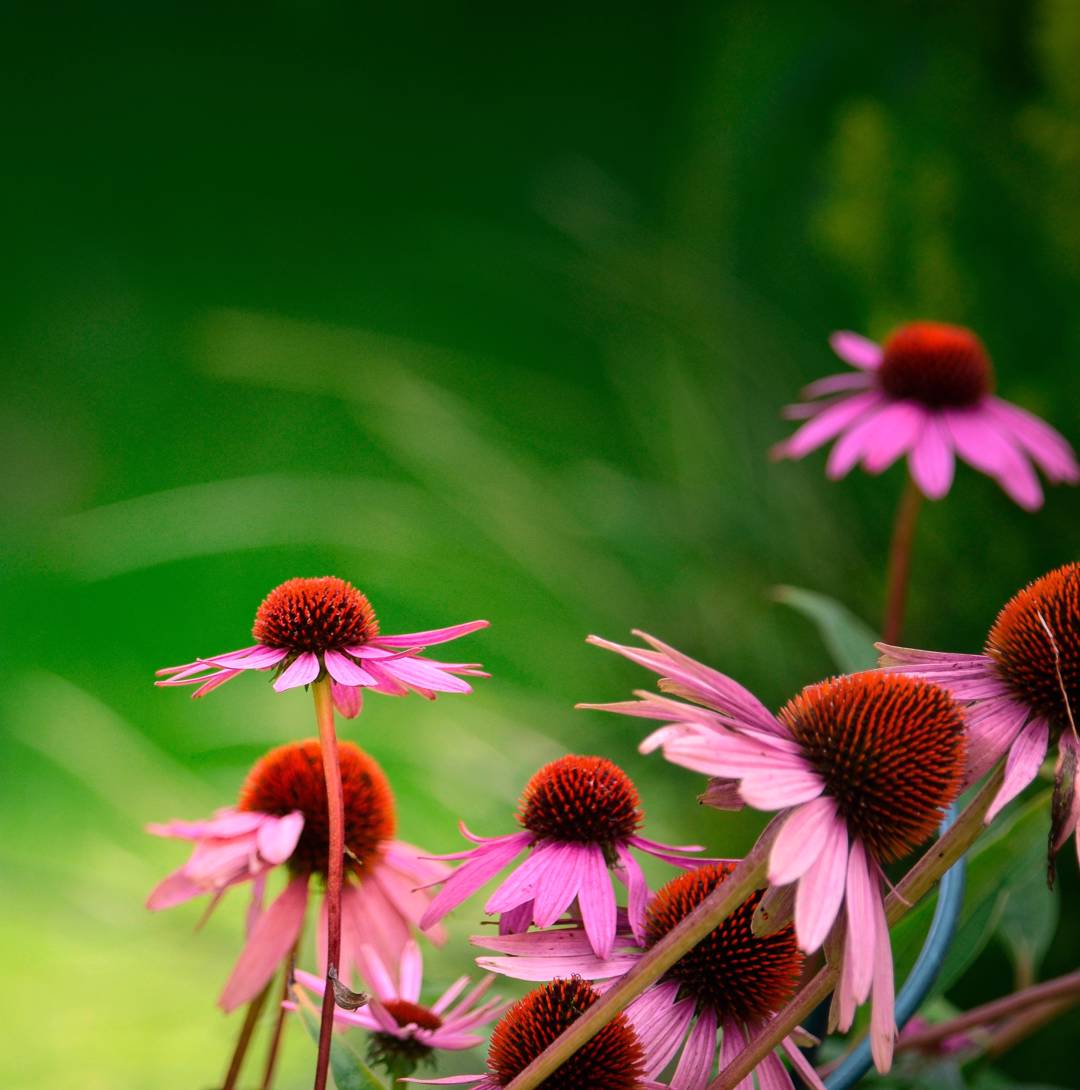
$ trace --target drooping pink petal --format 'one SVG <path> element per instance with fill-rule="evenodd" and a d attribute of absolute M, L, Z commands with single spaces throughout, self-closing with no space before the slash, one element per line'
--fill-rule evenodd
<path fill-rule="evenodd" d="M 257 833 L 257 845 L 259 853 L 267 862 L 274 864 L 282 863 L 291 856 L 302 832 L 304 824 L 303 812 L 295 811 L 279 818 L 272 817 L 261 825 Z"/>
<path fill-rule="evenodd" d="M 818 857 L 799 881 L 796 897 L 795 924 L 799 946 L 806 953 L 811 953 L 822 945 L 837 915 L 845 893 L 848 838 L 846 824 L 837 814 L 826 826 L 824 831 L 825 843 Z"/>
<path fill-rule="evenodd" d="M 883 397 L 876 389 L 855 394 L 839 400 L 804 424 L 790 437 L 773 448 L 773 457 L 801 458 L 829 441 L 856 421 L 865 413 L 883 404 Z"/>
<path fill-rule="evenodd" d="M 468 682 L 439 668 L 441 664 L 420 658 L 406 657 L 378 661 L 381 673 L 388 674 L 412 687 L 437 692 L 471 693 L 472 689 Z"/>
<path fill-rule="evenodd" d="M 881 898 L 880 886 L 872 872 L 873 865 L 866 852 L 861 840 L 855 839 L 852 843 L 848 862 L 846 900 L 847 924 L 844 952 L 845 969 L 849 971 L 850 998 L 857 1005 L 863 1003 L 869 995 L 875 967 L 876 907 Z M 839 1027 L 843 1033 L 850 1028 L 855 1011 L 841 1003 L 841 1021 Z"/>
<path fill-rule="evenodd" d="M 769 858 L 768 878 L 770 885 L 781 886 L 789 884 L 802 876 L 816 861 L 828 842 L 830 832 L 838 820 L 835 801 L 830 797 L 818 797 L 795 808 L 784 821 L 773 843 Z"/>
<path fill-rule="evenodd" d="M 252 999 L 258 994 L 284 960 L 296 939 L 302 925 L 308 898 L 308 877 L 293 878 L 275 901 L 261 916 L 246 944 L 219 999 L 219 1005 L 227 1012 Z"/>
<path fill-rule="evenodd" d="M 841 435 L 831 450 L 826 462 L 826 475 L 833 480 L 842 479 L 862 459 L 881 430 L 881 419 L 888 407 L 883 404 L 877 408 L 868 411 L 864 416 Z"/>
<path fill-rule="evenodd" d="M 366 944 L 361 944 L 356 948 L 355 959 L 361 978 L 374 995 L 384 1003 L 399 998 L 407 998 L 403 993 L 403 986 L 396 983 L 393 976 L 374 947 Z"/>
<path fill-rule="evenodd" d="M 421 920 L 421 928 L 425 929 L 442 919 L 445 915 L 475 892 L 527 847 L 531 839 L 531 834 L 525 831 L 474 850 L 470 859 L 455 870 L 444 882 L 442 890 L 435 896 Z"/>
<path fill-rule="evenodd" d="M 394 903 L 389 899 L 379 882 L 371 879 L 370 875 L 355 887 L 355 893 L 350 899 L 347 910 L 343 899 L 342 912 L 342 930 L 351 929 L 356 950 L 365 943 L 374 947 L 384 964 L 391 969 L 396 968 L 401 953 L 410 936 L 408 923 Z"/>
<path fill-rule="evenodd" d="M 610 957 L 615 938 L 616 924 L 616 904 L 614 891 L 603 850 L 598 844 L 586 844 L 579 860 L 578 901 L 585 929 L 598 958 L 605 960 Z"/>
<path fill-rule="evenodd" d="M 528 931 L 532 924 L 533 914 L 533 902 L 530 898 L 516 907 L 501 913 L 498 922 L 498 930 L 500 935 L 510 935 Z"/>
<path fill-rule="evenodd" d="M 1080 479 L 1080 468 L 1073 448 L 1063 436 L 1044 421 L 1018 406 L 992 396 L 985 399 L 984 404 L 987 410 L 999 424 L 1008 428 L 1015 442 L 1033 458 L 1052 483 L 1077 483 Z"/>
<path fill-rule="evenodd" d="M 794 1090 L 794 1085 L 786 1069 L 774 1051 L 765 1055 L 755 1069 L 758 1083 L 759 1090 Z"/>
<path fill-rule="evenodd" d="M 203 682 L 192 694 L 192 699 L 200 698 L 236 677 L 244 671 L 238 670 L 224 669 L 209 678 L 196 679 Z"/>
<path fill-rule="evenodd" d="M 1049 729 L 1046 720 L 1035 717 L 1020 733 L 1010 749 L 1006 762 L 1002 786 L 986 814 L 985 821 L 988 825 L 1004 807 L 1035 779 L 1048 751 L 1049 739 Z"/>
<path fill-rule="evenodd" d="M 688 1038 L 670 1084 L 672 1090 L 705 1090 L 711 1075 L 716 1054 L 717 1018 L 715 1008 L 706 1005 L 699 1011 L 697 1020 Z"/>
<path fill-rule="evenodd" d="M 282 692 L 309 684 L 317 678 L 321 669 L 318 656 L 311 652 L 304 652 L 297 657 L 272 684 L 275 691 Z"/>
<path fill-rule="evenodd" d="M 717 809 L 727 811 L 740 811 L 745 805 L 745 801 L 739 793 L 739 780 L 713 776 L 710 780 L 705 790 L 699 797 L 699 803 Z"/>
<path fill-rule="evenodd" d="M 530 856 L 511 873 L 492 894 L 485 905 L 484 911 L 490 913 L 507 911 L 526 900 L 534 900 L 541 883 L 548 881 L 547 870 L 554 858 L 559 858 L 558 854 L 551 854 L 559 846 L 549 840 L 535 845 Z"/>
<path fill-rule="evenodd" d="M 447 627 L 404 634 L 386 635 L 379 635 L 368 642 L 374 646 L 396 648 L 419 646 L 429 646 L 449 641 L 490 626 L 490 622 L 486 620 L 477 620 Z"/>
<path fill-rule="evenodd" d="M 797 1071 L 804 1083 L 813 1090 L 827 1090 L 825 1085 L 790 1035 L 784 1039 L 780 1045 L 791 1062 L 793 1069 Z"/>
<path fill-rule="evenodd" d="M 337 681 L 332 681 L 331 687 L 334 704 L 340 714 L 346 718 L 356 718 L 362 710 L 362 691 L 361 687 L 341 685 Z"/>
<path fill-rule="evenodd" d="M 994 478 L 1023 509 L 1033 510 L 1042 505 L 1042 491 L 1036 475 L 1026 458 L 1015 446 L 1010 433 L 1003 430 L 983 402 L 972 408 L 943 410 L 941 417 L 949 431 L 958 455 L 975 468 Z"/>
<path fill-rule="evenodd" d="M 680 985 L 676 982 L 666 982 L 647 989 L 626 1008 L 626 1015 L 646 1051 L 645 1076 L 653 1079 L 664 1070 L 676 1054 L 685 1039 L 695 1012 L 696 1002 L 691 999 L 677 1000 Z"/>
<path fill-rule="evenodd" d="M 932 500 L 940 499 L 948 493 L 954 475 L 954 456 L 951 442 L 940 420 L 935 415 L 928 415 L 916 444 L 909 455 L 908 462 L 913 479 L 923 493 Z"/>
<path fill-rule="evenodd" d="M 1028 707 L 1007 697 L 985 702 L 966 709 L 964 716 L 968 739 L 965 784 L 974 783 L 993 767 L 1001 756 L 1009 750 L 1031 714 Z"/>
<path fill-rule="evenodd" d="M 288 650 L 284 648 L 275 648 L 257 644 L 251 647 L 221 655 L 213 656 L 201 661 L 232 670 L 266 669 L 277 664 L 287 656 Z"/>
<path fill-rule="evenodd" d="M 649 896 L 649 890 L 645 876 L 637 860 L 622 842 L 616 842 L 615 849 L 620 865 L 616 872 L 627 887 L 628 895 L 627 909 L 631 928 L 638 941 L 643 943 L 645 938 L 645 912 Z"/>
<path fill-rule="evenodd" d="M 903 401 L 892 403 L 876 417 L 877 427 L 874 435 L 865 447 L 863 458 L 864 469 L 871 474 L 878 474 L 890 467 L 898 458 L 912 449 L 921 431 L 927 412 L 923 407 L 913 402 Z"/>
<path fill-rule="evenodd" d="M 195 882 L 185 874 L 185 868 L 181 867 L 169 875 L 155 886 L 146 900 L 146 908 L 152 911 L 159 911 L 185 902 L 207 892 L 206 886 Z"/>
<path fill-rule="evenodd" d="M 544 862 L 542 869 L 538 868 L 535 888 L 533 914 L 534 922 L 540 927 L 549 927 L 560 918 L 577 896 L 583 881 L 588 858 L 588 844 L 553 842 L 534 849 L 534 858 L 541 854 Z"/>
<path fill-rule="evenodd" d="M 722 1025 L 722 1035 L 719 1060 L 719 1069 L 721 1073 L 743 1050 L 746 1044 L 746 1039 L 741 1028 L 733 1018 L 724 1018 Z M 753 1090 L 754 1086 L 753 1074 L 749 1074 L 736 1084 L 733 1090 Z"/>
<path fill-rule="evenodd" d="M 891 1066 L 896 1034 L 893 960 L 883 900 L 879 890 L 874 902 L 875 934 L 874 938 L 875 960 L 872 990 L 872 1008 L 870 1037 L 872 1054 L 876 1068 L 882 1074 L 887 1073 Z"/>
<path fill-rule="evenodd" d="M 843 330 L 834 332 L 829 339 L 830 345 L 837 356 L 857 369 L 873 371 L 879 367 L 883 356 L 883 350 L 877 343 L 855 332 Z"/>

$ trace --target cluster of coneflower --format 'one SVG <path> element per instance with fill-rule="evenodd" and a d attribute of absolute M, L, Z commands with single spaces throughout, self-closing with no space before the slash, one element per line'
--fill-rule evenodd
<path fill-rule="evenodd" d="M 481 1090 L 625 1090 L 668 1085 L 678 1090 L 748 1088 L 825 1087 L 801 1046 L 813 1041 L 798 1023 L 831 992 L 830 1030 L 849 1031 L 862 1004 L 871 1001 L 869 1040 L 877 1069 L 889 1070 L 897 1037 L 890 927 L 970 847 L 985 825 L 1037 777 L 1051 747 L 1056 753 L 1049 860 L 1079 828 L 1080 564 L 1070 563 L 1034 581 L 1003 606 L 978 655 L 881 646 L 881 668 L 808 685 L 774 714 L 736 680 L 641 632 L 637 647 L 590 639 L 659 675 L 659 691 L 638 691 L 632 701 L 590 706 L 654 722 L 640 749 L 709 778 L 700 801 L 723 810 L 749 807 L 775 815 L 745 860 L 706 858 L 698 845 L 670 846 L 645 837 L 639 795 L 627 773 L 601 756 L 567 755 L 539 769 L 524 787 L 514 827 L 490 838 L 460 827 L 469 847 L 439 858 L 397 839 L 394 794 L 379 764 L 352 741 L 337 742 L 335 716 L 357 717 L 365 689 L 387 695 L 468 693 L 478 664 L 432 660 L 424 651 L 487 626 L 484 621 L 392 636 L 382 634 L 368 598 L 341 578 L 292 579 L 271 592 L 257 610 L 253 646 L 161 671 L 161 686 L 195 686 L 198 697 L 248 670 L 270 672 L 277 692 L 307 687 L 314 697 L 318 737 L 277 747 L 255 763 L 233 804 L 203 821 L 151 826 L 151 832 L 193 841 L 191 858 L 152 892 L 148 906 L 159 910 L 207 894 L 211 909 L 230 886 L 245 883 L 251 892 L 245 944 L 219 998 L 223 1009 L 248 1008 L 224 1088 L 235 1087 L 255 1023 L 269 999 L 277 1012 L 262 1080 L 271 1085 L 283 1020 L 296 1010 L 320 1024 L 314 1087 L 325 1087 L 334 1028 L 359 1027 L 369 1034 L 368 1062 L 403 1080 L 441 1051 L 477 1047 L 496 1018 L 483 1074 L 416 1081 L 473 1085 Z M 829 475 L 842 475 L 859 462 L 876 474 L 907 453 L 912 490 L 934 499 L 949 491 L 955 454 L 997 480 L 1022 507 L 1042 503 L 1033 461 L 1052 481 L 1076 482 L 1080 469 L 1067 442 L 1045 423 L 991 394 L 991 367 L 978 339 L 957 327 L 918 323 L 901 328 L 881 347 L 850 333 L 835 335 L 832 346 L 855 370 L 816 382 L 793 415 L 809 419 L 776 453 L 797 457 L 834 438 Z M 499 875 L 482 911 L 498 920 L 497 934 L 474 938 L 482 969 L 540 985 L 512 1006 L 487 995 L 492 975 L 474 985 L 464 976 L 425 1005 L 420 941 L 442 942 L 441 920 Z M 885 870 L 933 839 L 947 810 L 970 788 L 959 817 L 894 888 Z M 895 555 L 886 632 L 896 637 L 907 556 Z M 674 875 L 651 891 L 637 856 L 643 853 L 671 865 Z M 901 504 L 900 552 L 910 547 L 914 503 Z M 314 915 L 314 973 L 303 970 L 307 916 Z"/>

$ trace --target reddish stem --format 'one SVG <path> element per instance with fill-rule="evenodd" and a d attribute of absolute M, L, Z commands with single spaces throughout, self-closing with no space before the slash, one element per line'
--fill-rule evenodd
<path fill-rule="evenodd" d="M 260 1015 L 270 989 L 270 983 L 263 989 L 249 1004 L 224 1082 L 222 1090 L 234 1090 L 249 1046 Z"/>
<path fill-rule="evenodd" d="M 334 710 L 329 676 L 325 676 L 312 684 L 327 794 L 329 833 L 328 871 L 325 897 L 327 908 L 327 973 L 322 1005 L 317 1061 L 313 1090 L 326 1090 L 335 1003 L 334 981 L 337 977 L 341 943 L 341 906 L 344 858 L 344 813 L 342 785 L 334 720 Z"/>
<path fill-rule="evenodd" d="M 899 640 L 903 629 L 910 565 L 915 533 L 923 494 L 909 475 L 897 509 L 889 553 L 885 612 L 882 628 L 882 638 L 885 643 L 894 644 Z"/>
<path fill-rule="evenodd" d="M 969 1010 L 963 1014 L 905 1037 L 899 1044 L 898 1048 L 907 1049 L 924 1048 L 952 1035 L 972 1028 L 997 1022 L 1009 1016 L 1066 996 L 1080 998 L 1080 971 L 1076 971 Z"/>

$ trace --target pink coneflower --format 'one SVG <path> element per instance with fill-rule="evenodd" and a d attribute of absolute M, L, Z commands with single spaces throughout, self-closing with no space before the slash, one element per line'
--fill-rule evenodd
<path fill-rule="evenodd" d="M 403 948 L 395 980 L 375 950 L 366 944 L 357 950 L 360 975 L 372 992 L 368 1004 L 354 1011 L 335 1008 L 335 1022 L 342 1027 L 356 1026 L 370 1032 L 369 1059 L 399 1077 L 412 1072 L 420 1064 L 432 1059 L 436 1051 L 463 1051 L 483 1043 L 484 1037 L 474 1031 L 485 1026 L 505 1010 L 507 1003 L 497 997 L 483 999 L 494 978 L 488 975 L 462 997 L 470 982 L 467 976 L 460 977 L 430 1006 L 421 1005 L 422 975 L 422 956 L 417 944 L 411 940 Z M 322 996 L 325 979 L 299 970 L 295 975 L 296 983 Z"/>
<path fill-rule="evenodd" d="M 967 780 L 974 783 L 1007 752 L 1003 783 L 986 816 L 988 823 L 1036 777 L 1051 746 L 1057 744 L 1058 758 L 1051 811 L 1052 825 L 1049 847 L 1050 873 L 1053 877 L 1053 857 L 1073 834 L 1080 859 L 1080 778 L 1076 775 L 1080 754 L 1077 714 L 1080 709 L 1080 563 L 1070 563 L 1041 577 L 1014 595 L 1002 609 L 989 633 L 983 654 L 944 653 L 879 645 L 883 664 L 890 673 L 919 675 L 947 689 L 958 700 L 969 704 L 966 713 L 970 740 Z"/>
<path fill-rule="evenodd" d="M 681 1090 L 705 1090 L 717 1063 L 717 1034 L 721 1067 L 741 1051 L 745 1044 L 792 996 L 801 976 L 803 960 L 790 925 L 764 937 L 755 934 L 750 923 L 763 895 L 759 890 L 627 1007 L 626 1016 L 637 1032 L 646 1053 L 645 1077 L 655 1079 L 682 1053 L 670 1082 Z M 671 880 L 654 895 L 648 906 L 645 942 L 639 945 L 630 934 L 621 933 L 615 954 L 605 962 L 593 955 L 580 928 L 570 927 L 503 937 L 478 936 L 472 942 L 510 956 L 477 959 L 481 966 L 516 979 L 545 980 L 566 974 L 610 982 L 628 972 L 647 951 L 680 923 L 735 870 L 733 861 L 706 865 Z M 776 1054 L 768 1055 L 757 1068 L 759 1083 L 771 1090 L 794 1088 L 788 1072 Z M 790 1037 L 781 1046 L 807 1085 L 822 1090 L 822 1083 Z"/>
<path fill-rule="evenodd" d="M 374 610 L 365 595 L 341 578 L 294 578 L 272 590 L 258 608 L 252 634 L 257 643 L 246 648 L 159 670 L 160 686 L 198 685 L 193 697 L 202 696 L 247 670 L 275 670 L 274 688 L 279 692 L 307 685 L 326 675 L 331 679 L 334 704 L 346 718 L 359 715 L 363 688 L 394 696 L 405 695 L 411 691 L 433 700 L 437 692 L 470 693 L 471 687 L 461 676 L 489 676 L 475 663 L 447 663 L 423 658 L 418 652 L 486 627 L 489 622 L 480 620 L 440 629 L 396 635 L 380 635 Z"/>
<path fill-rule="evenodd" d="M 759 810 L 787 812 L 770 849 L 768 878 L 773 888 L 795 884 L 794 922 L 800 948 L 808 953 L 821 947 L 846 907 L 846 923 L 837 1011 L 839 1028 L 849 1029 L 857 1006 L 873 993 L 871 1033 L 875 1063 L 882 1072 L 890 1066 L 895 1032 L 892 957 L 883 899 L 883 864 L 902 858 L 931 836 L 961 787 L 966 743 L 961 709 L 943 689 L 916 679 L 871 672 L 838 678 L 805 688 L 775 716 L 735 681 L 640 633 L 654 649 L 625 647 L 592 637 L 592 641 L 662 674 L 661 687 L 702 704 L 702 708 L 646 693 L 639 701 L 605 706 L 610 710 L 665 721 L 642 745 L 643 752 L 660 747 L 668 761 L 719 778 L 713 787 L 723 805 L 730 805 L 732 793 Z"/>
<path fill-rule="evenodd" d="M 253 882 L 253 902 L 247 943 L 218 1002 L 227 1011 L 256 997 L 287 957 L 302 931 L 312 876 L 326 877 L 328 866 L 328 808 L 319 742 L 311 740 L 275 748 L 256 763 L 243 786 L 237 807 L 218 811 L 210 821 L 149 826 L 154 834 L 195 841 L 190 860 L 162 881 L 149 895 L 147 907 L 157 911 L 208 893 L 212 895 L 211 909 L 228 887 L 247 880 Z M 362 945 L 372 945 L 386 963 L 396 964 L 430 899 L 415 887 L 442 879 L 447 868 L 424 858 L 421 849 L 394 839 L 396 816 L 391 788 L 379 765 L 356 745 L 346 741 L 339 746 L 345 810 L 346 879 L 342 895 L 342 967 L 358 963 L 357 953 Z M 263 911 L 262 896 L 268 872 L 283 865 L 290 876 L 285 890 Z M 325 950 L 325 902 L 320 909 L 318 945 Z M 441 932 L 429 936 L 441 941 Z"/>
<path fill-rule="evenodd" d="M 531 992 L 512 1006 L 495 1027 L 488 1052 L 487 1070 L 484 1074 L 452 1076 L 438 1079 L 406 1080 L 438 1085 L 471 1084 L 475 1090 L 502 1090 L 599 998 L 597 990 L 579 977 L 565 980 L 555 980 Z M 543 1083 L 544 1090 L 642 1090 L 653 1085 L 643 1075 L 645 1059 L 641 1043 L 625 1014 L 620 1014 L 605 1026 L 550 1076 Z"/>
<path fill-rule="evenodd" d="M 789 416 L 811 419 L 773 450 L 777 457 L 800 458 L 839 436 L 828 457 L 827 474 L 834 479 L 845 476 L 859 461 L 870 473 L 880 473 L 906 453 L 911 475 L 921 491 L 932 500 L 944 497 L 952 484 L 955 455 L 994 479 L 1019 506 L 1032 511 L 1043 504 L 1042 489 L 1031 463 L 1038 465 L 1051 483 L 1076 483 L 1080 478 L 1080 466 L 1069 443 L 1057 431 L 1027 411 L 993 395 L 994 377 L 990 360 L 980 339 L 964 327 L 931 322 L 915 322 L 899 327 L 881 346 L 853 332 L 836 332 L 829 341 L 838 356 L 857 370 L 820 379 L 806 388 L 803 396 L 822 399 L 790 408 Z"/>
<path fill-rule="evenodd" d="M 506 878 L 485 903 L 485 912 L 501 914 L 500 927 L 505 932 L 519 932 L 532 925 L 550 927 L 575 901 L 596 956 L 604 958 L 610 953 L 616 930 L 617 907 L 609 869 L 628 887 L 629 919 L 635 934 L 644 935 L 644 909 L 648 895 L 647 883 L 632 848 L 687 868 L 701 862 L 678 854 L 703 850 L 699 845 L 668 846 L 637 835 L 643 820 L 637 790 L 627 775 L 608 759 L 592 756 L 563 756 L 540 769 L 530 780 L 521 797 L 517 817 L 523 831 L 492 838 L 477 837 L 462 826 L 462 832 L 477 847 L 436 858 L 465 860 L 445 882 L 420 922 L 425 928 L 441 919 L 525 850 L 530 856 Z"/>

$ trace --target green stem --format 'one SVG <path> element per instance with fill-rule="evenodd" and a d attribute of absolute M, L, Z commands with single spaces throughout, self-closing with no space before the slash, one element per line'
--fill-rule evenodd
<path fill-rule="evenodd" d="M 558 1038 L 509 1083 L 504 1090 L 534 1090 L 650 985 L 735 911 L 758 889 L 763 887 L 766 878 L 768 849 L 772 838 L 763 836 L 751 851 L 730 874 L 696 909 L 645 954 L 626 975 L 611 987 Z"/>
<path fill-rule="evenodd" d="M 1000 763 L 958 817 L 953 826 L 934 843 L 905 876 L 885 901 L 887 922 L 891 927 L 929 892 L 940 878 L 972 845 L 984 829 L 984 817 L 1001 785 L 1004 769 Z M 772 1019 L 764 1030 L 724 1067 L 706 1090 L 731 1090 L 754 1070 L 763 1058 L 775 1048 L 833 991 L 839 978 L 839 966 L 827 966 L 802 988 L 788 1005 Z"/>
<path fill-rule="evenodd" d="M 224 1082 L 222 1090 L 234 1090 L 253 1034 L 270 989 L 270 982 L 263 989 L 249 1004 Z"/>
<path fill-rule="evenodd" d="M 329 834 L 327 880 L 325 897 L 327 908 L 327 973 L 323 997 L 314 1090 L 326 1090 L 335 1005 L 335 982 L 338 976 L 341 942 L 341 908 L 344 862 L 344 810 L 342 784 L 334 719 L 334 711 L 330 678 L 324 675 L 312 685 L 327 795 Z"/>
<path fill-rule="evenodd" d="M 896 512 L 888 562 L 886 601 L 882 631 L 883 642 L 894 645 L 899 641 L 903 628 L 910 566 L 916 528 L 923 497 L 913 478 L 909 475 Z"/>

